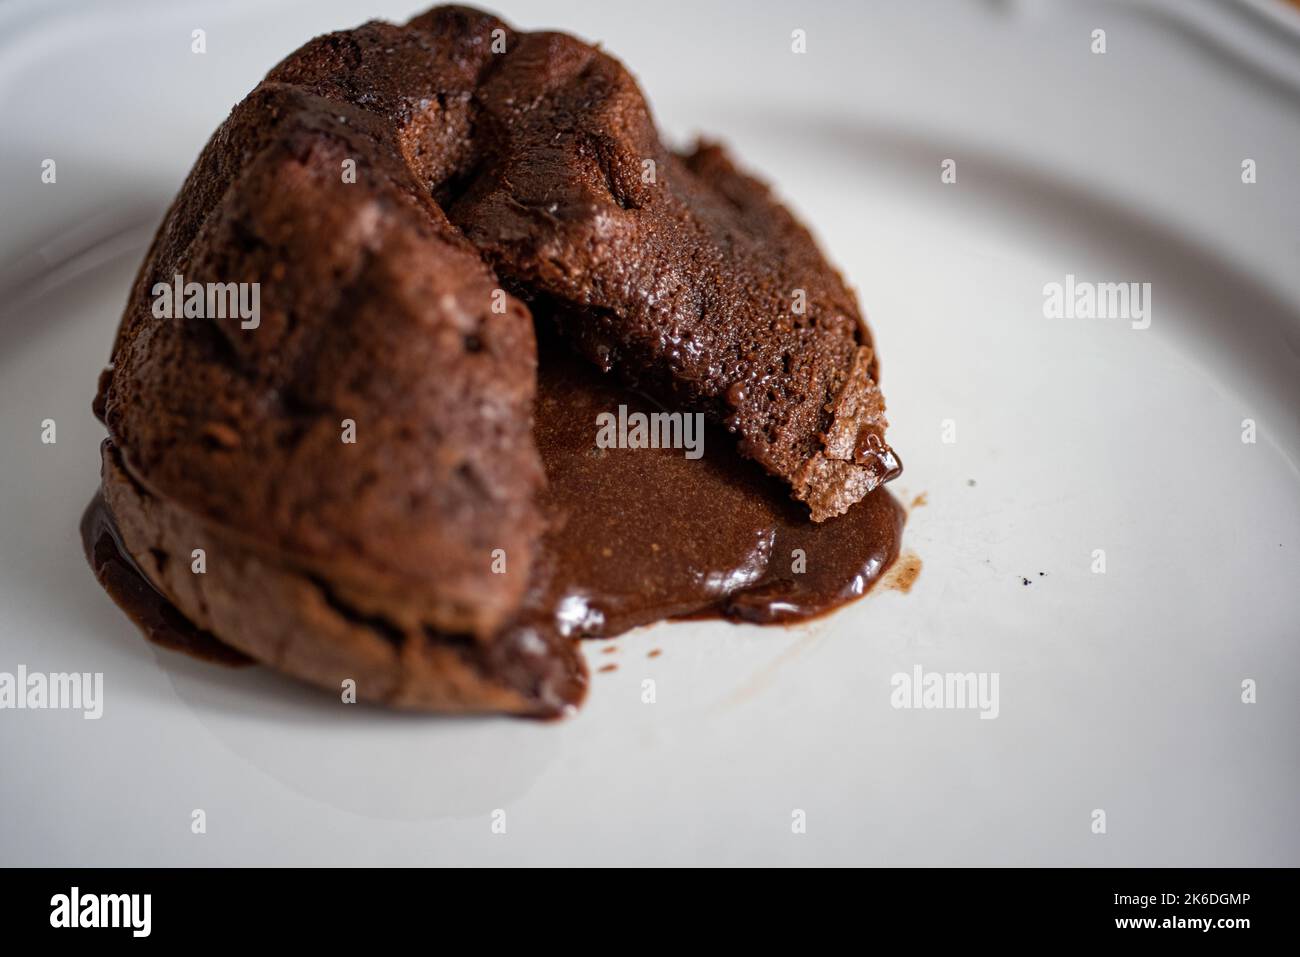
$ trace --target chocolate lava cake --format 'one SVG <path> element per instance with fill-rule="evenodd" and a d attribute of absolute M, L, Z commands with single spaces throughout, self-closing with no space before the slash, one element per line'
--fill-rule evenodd
<path fill-rule="evenodd" d="M 563 33 L 519 33 L 491 15 L 464 7 L 436 7 L 403 26 L 377 22 L 315 39 L 277 65 L 212 136 L 166 216 L 135 281 L 94 406 L 110 435 L 102 445 L 102 486 L 81 527 L 98 578 L 153 639 L 255 660 L 336 691 L 351 679 L 360 699 L 411 709 L 556 715 L 581 701 L 588 678 L 575 642 L 671 617 L 709 614 L 760 622 L 806 619 L 862 594 L 896 556 L 903 513 L 882 485 L 902 469 L 889 444 L 872 343 L 853 296 L 799 221 L 715 144 L 678 155 L 663 146 L 637 82 L 615 58 Z M 701 417 L 705 455 L 697 460 L 672 447 L 598 447 L 597 420 L 611 415 Z M 234 287 L 257 289 L 255 319 L 207 314 Z M 176 313 L 158 312 L 159 297 L 176 288 Z"/>

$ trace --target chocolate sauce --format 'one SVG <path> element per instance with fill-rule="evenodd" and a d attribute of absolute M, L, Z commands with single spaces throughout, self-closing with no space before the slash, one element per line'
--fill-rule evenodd
<path fill-rule="evenodd" d="M 596 448 L 597 416 L 627 406 L 627 414 L 665 411 L 579 359 L 550 347 L 541 358 L 534 432 L 549 481 L 540 503 L 549 521 L 523 607 L 499 641 L 516 648 L 531 632 L 552 647 L 566 639 L 612 637 L 635 627 L 668 618 L 722 618 L 767 624 L 798 621 L 824 614 L 864 594 L 897 557 L 904 511 L 887 490 L 880 487 L 839 517 L 817 525 L 808 519 L 806 507 L 791 500 L 785 486 L 736 453 L 735 439 L 719 427 L 706 427 L 703 457 L 690 460 L 680 448 Z M 226 664 L 245 664 L 251 660 L 190 623 L 152 584 L 127 553 L 104 498 L 96 494 L 82 518 L 81 533 L 89 561 L 103 586 L 152 642 Z M 566 704 L 577 704 L 585 690 L 585 681 L 564 682 Z"/>
<path fill-rule="evenodd" d="M 816 525 L 808 519 L 806 506 L 792 501 L 785 486 L 739 455 L 734 438 L 716 426 L 706 428 L 703 458 L 691 459 L 677 448 L 596 448 L 597 416 L 627 407 L 627 415 L 665 411 L 580 360 L 552 347 L 541 356 L 534 434 L 549 478 L 541 503 L 551 523 L 517 627 L 557 631 L 568 637 L 609 637 L 664 618 L 717 617 L 760 623 L 792 622 L 819 616 L 865 593 L 897 556 L 904 512 L 885 488 L 877 489 L 842 516 Z"/>
<path fill-rule="evenodd" d="M 97 492 L 84 512 L 80 524 L 80 531 L 86 555 L 98 580 L 120 608 L 135 622 L 147 639 L 163 647 L 184 652 L 201 659 L 229 666 L 241 666 L 253 663 L 251 658 L 223 643 L 209 632 L 197 628 L 152 584 L 126 550 L 115 520 L 102 494 Z"/>
<path fill-rule="evenodd" d="M 909 551 L 902 554 L 890 568 L 888 573 L 881 581 L 882 587 L 908 594 L 919 576 L 922 568 L 922 562 L 919 556 Z"/>

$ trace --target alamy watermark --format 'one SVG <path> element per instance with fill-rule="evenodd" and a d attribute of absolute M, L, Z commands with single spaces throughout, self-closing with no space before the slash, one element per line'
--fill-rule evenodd
<path fill-rule="evenodd" d="M 26 665 L 19 665 L 16 673 L 0 672 L 0 710 L 82 710 L 84 719 L 98 720 L 103 714 L 103 673 L 54 673 L 28 672 Z"/>
<path fill-rule="evenodd" d="M 176 274 L 172 283 L 163 282 L 155 283 L 150 291 L 153 297 L 152 313 L 155 318 L 198 318 L 215 319 L 240 318 L 240 329 L 257 329 L 260 324 L 260 282 L 201 283 L 193 281 L 186 282 L 181 274 Z"/>
<path fill-rule="evenodd" d="M 130 928 L 134 937 L 141 938 L 151 936 L 151 894 L 82 894 L 78 886 L 73 886 L 68 894 L 57 894 L 51 897 L 50 926 L 54 928 Z"/>
<path fill-rule="evenodd" d="M 703 457 L 704 417 L 702 413 L 629 413 L 626 405 L 619 405 L 617 414 L 606 411 L 597 415 L 596 422 L 599 429 L 596 439 L 596 447 L 603 449 L 677 448 L 685 450 L 685 458 L 695 460 Z"/>
<path fill-rule="evenodd" d="M 1144 330 L 1151 325 L 1151 282 L 1108 282 L 1100 283 L 1076 280 L 1074 274 L 1067 274 L 1063 282 L 1050 282 L 1043 286 L 1043 314 L 1046 318 L 1117 319 L 1129 320 L 1133 329 Z"/>
<path fill-rule="evenodd" d="M 996 719 L 1000 714 L 999 691 L 1000 673 L 952 673 L 926 672 L 917 664 L 911 673 L 897 672 L 891 678 L 891 706 L 896 709 L 945 710 L 979 710 L 981 719 Z"/>

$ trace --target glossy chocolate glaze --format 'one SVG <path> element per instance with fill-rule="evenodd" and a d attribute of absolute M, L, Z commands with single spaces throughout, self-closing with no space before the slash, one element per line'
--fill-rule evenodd
<path fill-rule="evenodd" d="M 737 454 L 734 437 L 712 425 L 706 427 L 702 459 L 688 459 L 681 448 L 597 449 L 597 416 L 626 404 L 628 413 L 661 411 L 649 400 L 620 386 L 614 378 L 550 345 L 543 346 L 534 431 L 549 481 L 540 503 L 549 523 L 523 607 L 498 641 L 516 647 L 532 633 L 548 642 L 563 638 L 611 637 L 638 626 L 669 618 L 716 617 L 760 623 L 794 622 L 821 615 L 864 594 L 897 557 L 904 511 L 884 487 L 874 491 L 842 516 L 816 525 L 809 520 L 806 507 L 791 500 L 783 484 Z M 250 660 L 192 625 L 151 584 L 125 552 L 102 496 L 96 495 L 81 522 L 87 556 L 103 586 L 152 641 L 208 659 L 238 664 Z M 581 700 L 585 681 L 566 682 L 573 705 Z"/>

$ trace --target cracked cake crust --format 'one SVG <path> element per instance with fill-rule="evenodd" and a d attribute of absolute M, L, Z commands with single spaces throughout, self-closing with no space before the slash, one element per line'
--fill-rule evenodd
<path fill-rule="evenodd" d="M 94 407 L 111 435 L 104 454 L 103 491 L 131 557 L 149 580 L 193 622 L 253 657 L 319 685 L 364 675 L 362 698 L 421 709 L 553 713 L 581 698 L 586 672 L 571 645 L 538 647 L 506 627 L 524 599 L 546 521 L 537 504 L 546 480 L 531 429 L 538 359 L 530 305 L 580 353 L 671 408 L 703 412 L 735 434 L 740 451 L 787 484 L 817 522 L 842 513 L 900 469 L 889 447 L 872 343 L 852 294 L 799 221 L 715 144 L 677 155 L 662 145 L 641 91 L 623 65 L 589 44 L 559 33 L 519 33 L 489 14 L 463 7 L 437 7 L 401 26 L 377 22 L 312 40 L 275 67 L 215 132 L 169 210 L 135 281 Z M 261 311 L 255 327 L 201 317 L 156 318 L 151 292 L 175 281 L 257 284 Z M 185 563 L 158 564 L 151 552 L 189 554 L 188 539 L 211 540 L 225 558 L 202 577 L 180 573 Z M 492 568 L 497 553 L 508 557 L 508 575 Z M 357 441 L 340 440 L 349 422 Z"/>

